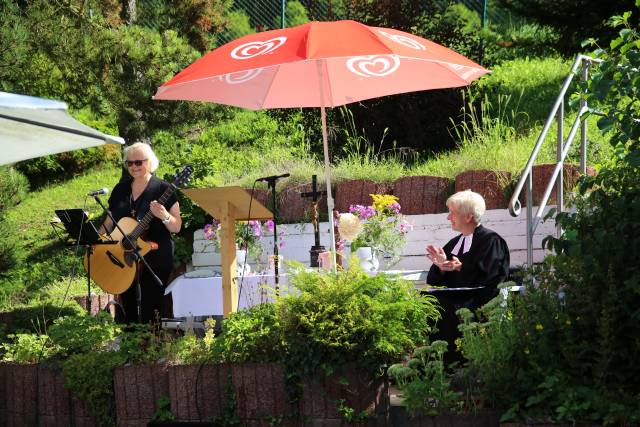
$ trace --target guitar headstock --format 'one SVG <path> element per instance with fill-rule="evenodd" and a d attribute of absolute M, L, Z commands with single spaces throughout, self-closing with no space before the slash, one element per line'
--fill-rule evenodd
<path fill-rule="evenodd" d="M 191 175 L 193 172 L 193 167 L 190 165 L 186 165 L 182 171 L 176 174 L 173 182 L 173 186 L 177 187 L 181 187 L 185 185 L 189 180 Z"/>

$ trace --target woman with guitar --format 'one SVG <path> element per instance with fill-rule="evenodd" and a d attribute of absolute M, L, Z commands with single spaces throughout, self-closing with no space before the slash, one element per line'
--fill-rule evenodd
<path fill-rule="evenodd" d="M 132 223 L 147 229 L 139 240 L 136 235 L 133 240 L 154 243 L 144 257 L 148 264 L 164 286 L 159 286 L 142 262 L 138 263 L 140 285 L 141 291 L 141 318 L 138 318 L 136 293 L 135 278 L 132 283 L 124 284 L 128 289 L 121 293 L 122 303 L 127 322 L 147 323 L 156 319 L 161 308 L 164 295 L 164 289 L 173 267 L 173 258 L 174 246 L 171 234 L 179 232 L 182 224 L 179 203 L 171 185 L 153 174 L 159 165 L 159 161 L 150 146 L 144 143 L 134 143 L 124 149 L 123 158 L 130 178 L 121 181 L 115 186 L 108 201 L 109 209 L 118 225 Z M 123 236 L 115 228 L 111 219 L 108 216 L 103 224 L 104 231 Z M 118 261 L 112 254 L 106 253 L 114 263 L 123 265 L 120 269 L 124 270 L 135 267 L 135 263 Z M 130 235 L 131 230 L 124 230 L 125 234 Z M 128 283 L 131 276 L 124 276 Z M 115 275 L 109 274 L 105 281 Z M 165 199 L 164 203 L 159 202 L 160 199 Z M 105 261 L 112 267 L 112 263 Z"/>

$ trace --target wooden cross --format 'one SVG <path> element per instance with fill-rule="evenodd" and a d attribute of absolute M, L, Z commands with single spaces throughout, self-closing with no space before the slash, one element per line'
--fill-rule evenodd
<path fill-rule="evenodd" d="M 326 195 L 326 191 L 318 191 L 317 186 L 317 175 L 313 174 L 312 177 L 312 191 L 308 192 L 301 193 L 301 197 L 306 198 L 311 198 L 312 204 L 311 222 L 314 228 L 315 246 L 320 246 L 319 221 L 318 208 L 318 204 L 321 196 Z"/>

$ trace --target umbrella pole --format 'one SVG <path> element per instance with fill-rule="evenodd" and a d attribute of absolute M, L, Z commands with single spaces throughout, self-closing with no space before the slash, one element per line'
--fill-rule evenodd
<path fill-rule="evenodd" d="M 337 270 L 336 257 L 335 227 L 333 214 L 334 206 L 334 201 L 332 196 L 331 187 L 330 166 L 329 159 L 328 138 L 326 120 L 326 112 L 323 104 L 321 107 L 322 132 L 323 138 L 324 164 L 324 171 L 327 195 L 327 204 L 330 228 L 330 245 L 332 256 L 332 263 L 335 273 Z"/>

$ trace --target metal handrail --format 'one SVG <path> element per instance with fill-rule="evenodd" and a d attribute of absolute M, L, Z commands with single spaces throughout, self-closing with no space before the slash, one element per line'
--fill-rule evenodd
<path fill-rule="evenodd" d="M 575 60 L 546 121 L 533 149 L 528 161 L 514 190 L 508 206 L 510 214 L 515 217 L 519 216 L 521 209 L 520 195 L 526 183 L 527 197 L 527 218 L 526 222 L 527 232 L 527 266 L 531 267 L 533 263 L 533 236 L 546 207 L 555 183 L 557 187 L 557 199 L 558 211 L 564 211 L 563 188 L 563 176 L 562 171 L 564 162 L 579 126 L 581 127 L 581 151 L 580 170 L 582 174 L 586 173 L 586 149 L 587 123 L 583 116 L 589 110 L 582 90 L 580 96 L 580 107 L 576 118 L 572 126 L 566 142 L 564 142 L 564 99 L 572 81 L 578 70 L 582 65 L 582 81 L 586 82 L 588 78 L 588 70 L 593 62 L 599 63 L 601 60 L 582 55 L 578 55 Z M 537 210 L 534 218 L 532 212 L 533 199 L 532 194 L 533 187 L 532 168 L 540 149 L 555 118 L 558 120 L 557 144 L 557 161 L 552 175 L 548 183 L 542 200 Z M 558 235 L 561 231 L 558 227 Z"/>

